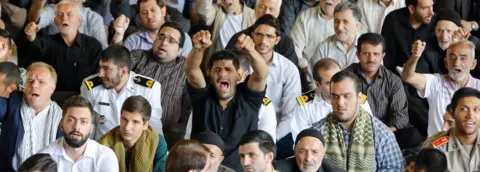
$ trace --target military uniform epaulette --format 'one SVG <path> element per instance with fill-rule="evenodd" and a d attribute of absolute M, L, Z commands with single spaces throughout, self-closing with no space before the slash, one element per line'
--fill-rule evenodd
<path fill-rule="evenodd" d="M 299 96 L 296 98 L 298 103 L 300 104 L 298 105 L 302 105 L 313 100 L 315 96 L 315 90 L 314 90 L 304 93 L 300 96 Z"/>
<path fill-rule="evenodd" d="M 265 97 L 263 99 L 263 105 L 266 106 L 271 103 L 271 100 L 269 98 Z"/>
<path fill-rule="evenodd" d="M 86 80 L 84 81 L 86 86 L 88 90 L 91 90 L 97 86 L 102 85 L 101 78 L 98 76 L 92 78 L 88 80 Z"/>
<path fill-rule="evenodd" d="M 443 132 L 439 132 L 433 136 L 429 139 L 426 140 L 426 145 L 425 143 L 424 146 L 421 147 L 432 147 L 437 148 L 447 143 L 448 143 L 449 139 L 449 132 L 441 131 Z"/>
<path fill-rule="evenodd" d="M 155 80 L 147 78 L 140 76 L 135 76 L 133 79 L 136 84 L 149 88 L 152 88 L 155 82 Z"/>

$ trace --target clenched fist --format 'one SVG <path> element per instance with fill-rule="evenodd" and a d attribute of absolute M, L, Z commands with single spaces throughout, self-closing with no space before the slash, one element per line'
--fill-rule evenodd
<path fill-rule="evenodd" d="M 255 51 L 255 45 L 252 39 L 248 36 L 244 34 L 241 34 L 237 39 L 236 45 L 235 46 L 236 48 L 241 50 L 248 54 L 254 51 Z"/>
<path fill-rule="evenodd" d="M 31 22 L 25 27 L 24 31 L 26 35 L 28 40 L 31 41 L 35 40 L 36 36 L 36 34 L 40 29 L 40 28 L 35 22 Z"/>
<path fill-rule="evenodd" d="M 456 30 L 452 36 L 452 42 L 460 41 L 465 40 L 466 40 L 471 36 L 470 32 L 468 32 L 466 28 L 460 27 L 457 31 Z"/>
<path fill-rule="evenodd" d="M 202 31 L 197 32 L 193 37 L 192 39 L 194 46 L 195 49 L 204 50 L 207 48 L 209 48 L 212 44 L 211 37 L 211 33 L 210 35 L 209 31 L 202 30 Z"/>
<path fill-rule="evenodd" d="M 114 29 L 116 33 L 123 35 L 127 29 L 129 25 L 130 20 L 126 16 L 122 14 L 123 15 L 121 15 L 115 19 L 114 23 L 113 24 Z"/>
<path fill-rule="evenodd" d="M 414 42 L 412 46 L 411 53 L 412 53 L 412 57 L 416 58 L 416 59 L 420 58 L 424 50 L 425 50 L 426 44 L 425 42 L 418 40 Z"/>

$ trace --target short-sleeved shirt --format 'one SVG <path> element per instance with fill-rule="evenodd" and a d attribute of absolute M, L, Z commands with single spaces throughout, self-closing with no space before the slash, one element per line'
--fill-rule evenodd
<path fill-rule="evenodd" d="M 447 75 L 433 74 L 422 74 L 426 77 L 425 94 L 423 96 L 421 92 L 418 92 L 419 96 L 423 98 L 426 98 L 430 107 L 428 113 L 428 136 L 431 136 L 442 130 L 443 122 L 443 116 L 446 110 L 447 105 L 450 104 L 452 98 L 454 93 L 461 88 L 456 88 Z M 480 81 L 477 79 L 470 76 L 467 83 L 465 87 L 469 87 L 477 89 L 480 89 Z"/>
<path fill-rule="evenodd" d="M 330 58 L 334 59 L 340 66 L 342 70 L 343 69 L 354 63 L 359 63 L 358 59 L 356 55 L 357 51 L 356 47 L 357 45 L 357 41 L 354 42 L 355 46 L 350 48 L 351 49 L 347 51 L 342 44 L 337 38 L 336 35 L 332 35 L 322 42 L 320 43 L 316 49 L 316 51 L 313 56 L 310 60 L 310 65 L 312 66 L 319 60 L 323 58 Z M 357 38 L 355 39 L 358 39 L 359 35 L 357 32 Z"/>
<path fill-rule="evenodd" d="M 124 46 L 131 51 L 134 50 L 148 50 L 152 49 L 155 40 L 152 40 L 146 31 L 141 31 L 133 34 L 126 38 L 124 42 Z M 188 55 L 192 48 L 193 47 L 191 38 L 190 37 L 187 33 L 184 33 L 185 40 L 183 46 L 181 53 L 180 51 L 181 56 L 186 57 L 188 57 Z"/>
<path fill-rule="evenodd" d="M 265 96 L 265 91 L 258 92 L 249 89 L 246 82 L 237 85 L 236 92 L 234 96 L 228 104 L 227 108 L 223 109 L 219 102 L 214 86 L 208 82 L 205 88 L 193 88 L 187 81 L 187 89 L 191 98 L 191 103 L 193 108 L 192 123 L 192 130 L 191 135 L 194 136 L 199 133 L 208 130 L 218 134 L 225 143 L 224 154 L 225 158 L 222 164 L 237 171 L 243 171 L 240 162 L 240 157 L 238 151 L 240 138 L 249 131 L 256 130 L 258 127 L 258 114 L 264 98 Z"/>

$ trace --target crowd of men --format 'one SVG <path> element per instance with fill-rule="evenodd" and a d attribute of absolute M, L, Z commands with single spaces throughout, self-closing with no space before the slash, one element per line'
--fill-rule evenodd
<path fill-rule="evenodd" d="M 44 171 L 133 172 L 137 171 L 172 172 L 231 172 L 235 171 L 264 172 L 339 172 L 343 171 L 362 172 L 422 172 L 471 172 L 480 171 L 480 67 L 477 62 L 480 57 L 480 0 L 128 0 L 6 0 L 1 2 L 0 35 L 0 172 Z"/>

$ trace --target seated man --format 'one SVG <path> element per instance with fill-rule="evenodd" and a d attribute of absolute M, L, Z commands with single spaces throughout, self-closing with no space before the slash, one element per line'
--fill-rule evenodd
<path fill-rule="evenodd" d="M 163 0 L 138 0 L 137 11 L 139 13 L 143 29 L 129 36 L 123 42 L 124 35 L 129 25 L 129 19 L 123 15 L 119 16 L 114 22 L 115 34 L 112 39 L 112 43 L 118 44 L 122 44 L 130 50 L 130 51 L 138 49 L 145 50 L 150 50 L 154 45 L 154 41 L 157 39 L 158 33 L 163 24 L 167 21 L 165 9 L 165 4 Z M 185 40 L 182 44 L 181 55 L 186 57 L 192 48 L 192 43 L 190 37 L 185 32 Z"/>
<path fill-rule="evenodd" d="M 65 136 L 55 141 L 38 152 L 43 153 L 47 153 L 51 155 L 53 160 L 58 164 L 58 171 L 79 171 L 102 172 L 119 172 L 118 161 L 114 152 L 109 148 L 89 139 L 89 135 L 92 134 L 94 126 L 93 122 L 94 112 L 91 104 L 83 96 L 73 96 L 66 100 L 63 106 L 63 116 L 61 122 L 60 127 Z"/>
<path fill-rule="evenodd" d="M 357 3 L 358 6 L 361 11 L 363 16 L 362 21 L 362 27 L 368 32 L 378 33 L 380 34 L 382 30 L 382 25 L 384 22 L 385 17 L 391 12 L 397 9 L 405 7 L 405 1 L 409 1 L 407 0 L 380 0 L 382 1 L 374 0 L 358 0 Z"/>
<path fill-rule="evenodd" d="M 16 171 L 22 162 L 23 162 L 30 156 L 38 152 L 39 150 L 48 145 L 64 134 L 58 128 L 62 115 L 62 110 L 55 102 L 50 99 L 55 89 L 57 79 L 57 75 L 54 69 L 49 65 L 41 62 L 37 62 L 30 65 L 27 71 L 27 82 L 24 92 L 15 91 L 11 93 L 8 99 L 4 98 L 0 98 L 0 121 L 2 124 L 2 130 L 0 138 L 0 171 L 5 172 L 9 172 Z"/>
<path fill-rule="evenodd" d="M 43 61 L 53 66 L 58 72 L 58 83 L 56 91 L 69 91 L 78 92 L 82 81 L 86 77 L 95 73 L 98 68 L 98 56 L 102 49 L 101 44 L 94 38 L 78 32 L 79 24 L 80 26 L 82 20 L 79 9 L 77 4 L 70 1 L 62 1 L 56 5 L 55 12 L 55 17 L 54 21 L 60 32 L 55 35 L 42 36 L 37 38 L 37 32 L 39 31 L 40 27 L 33 22 L 30 22 L 24 30 L 30 45 L 30 51 L 38 56 L 38 60 Z"/>
<path fill-rule="evenodd" d="M 480 125 L 479 111 L 475 111 L 480 107 L 480 92 L 476 88 L 466 88 L 461 88 L 455 92 L 451 101 L 451 105 L 453 112 L 453 116 L 455 120 L 455 127 L 448 132 L 440 132 L 430 138 L 431 141 L 424 144 L 427 147 L 439 149 L 446 154 L 446 163 L 449 171 L 462 172 L 476 171 L 480 170 L 480 163 L 479 159 L 480 153 L 480 133 L 478 129 Z"/>
<path fill-rule="evenodd" d="M 225 145 L 222 139 L 217 134 L 212 132 L 208 130 L 207 130 L 203 132 L 202 132 L 191 139 L 193 140 L 197 140 L 207 147 L 211 153 L 210 164 L 210 172 L 234 172 L 233 170 L 229 168 L 222 165 L 221 164 L 221 163 L 224 159 L 223 152 L 225 148 Z"/>
<path fill-rule="evenodd" d="M 453 110 L 451 109 L 451 105 L 449 105 L 451 104 L 447 105 L 445 113 L 443 117 L 444 121 L 442 129 L 442 131 L 446 132 L 448 131 L 455 126 L 455 120 L 453 118 Z"/>
<path fill-rule="evenodd" d="M 295 110 L 290 127 L 292 134 L 293 139 L 297 138 L 298 133 L 305 129 L 310 128 L 312 124 L 321 120 L 327 116 L 332 110 L 330 91 L 330 82 L 333 75 L 340 71 L 340 67 L 336 61 L 330 58 L 325 58 L 316 62 L 314 66 L 312 71 L 316 86 L 316 90 L 305 93 L 301 96 L 297 96 L 297 101 L 299 105 Z M 368 101 L 360 104 L 369 114 L 373 114 Z"/>
<path fill-rule="evenodd" d="M 266 81 L 268 76 L 268 67 L 265 61 L 257 51 L 251 38 L 245 35 L 240 36 L 237 43 L 237 48 L 241 49 L 248 55 L 248 59 L 254 71 L 252 75 L 248 78 L 246 82 L 238 84 L 241 74 L 238 70 L 239 66 L 238 56 L 229 51 L 220 51 L 213 55 L 208 63 L 207 76 L 209 76 L 209 82 L 206 81 L 201 69 L 201 65 L 206 49 L 212 45 L 210 32 L 206 31 L 201 31 L 193 36 L 194 48 L 185 62 L 184 70 L 187 75 L 187 89 L 189 93 L 193 109 L 192 122 L 192 137 L 203 131 L 209 130 L 219 135 L 225 143 L 225 149 L 224 154 L 226 158 L 222 163 L 226 166 L 238 171 L 242 170 L 238 153 L 239 138 L 249 131 L 257 129 L 258 115 L 262 101 L 265 96 Z"/>
<path fill-rule="evenodd" d="M 405 172 L 443 172 L 447 171 L 447 166 L 448 162 L 444 152 L 438 149 L 434 148 L 423 148 L 417 156 L 413 166 L 409 166 L 409 168 L 405 170 L 407 171 Z"/>
<path fill-rule="evenodd" d="M 139 171 L 165 171 L 164 168 L 165 161 L 167 154 L 167 146 L 163 137 L 153 130 L 149 122 L 151 115 L 152 108 L 148 101 L 141 96 L 131 96 L 124 101 L 121 110 L 120 125 L 111 130 L 99 139 L 99 143 L 111 148 L 114 152 L 118 160 L 120 172 Z"/>
<path fill-rule="evenodd" d="M 264 131 L 260 130 L 254 130 L 247 133 L 241 137 L 239 144 L 240 144 L 239 149 L 240 158 L 243 169 L 244 172 L 248 172 L 252 171 L 257 172 L 280 172 L 275 170 L 273 164 L 272 164 L 275 157 L 276 152 L 277 148 L 273 139 L 269 134 Z"/>
<path fill-rule="evenodd" d="M 26 159 L 24 163 L 20 166 L 18 172 L 33 172 L 31 171 L 40 172 L 57 172 L 57 164 L 52 158 L 50 154 L 39 153 L 33 155 Z"/>
<path fill-rule="evenodd" d="M 12 60 L 12 55 L 17 53 L 13 50 L 14 45 L 13 40 L 11 34 L 7 31 L 3 29 L 0 29 L 0 62 L 10 61 L 15 63 L 18 64 L 18 60 L 15 62 L 13 58 Z M 26 74 L 26 70 L 23 68 L 19 68 L 17 65 L 17 67 L 20 71 L 21 80 L 17 83 L 16 83 L 18 87 L 16 88 L 20 91 L 23 91 L 25 86 Z"/>
<path fill-rule="evenodd" d="M 284 160 L 278 161 L 275 163 L 275 167 L 280 171 L 291 172 L 308 172 L 312 171 L 327 172 L 339 172 L 346 171 L 337 167 L 329 161 L 325 159 L 323 159 L 326 153 L 325 142 L 321 132 L 314 129 L 305 129 L 299 133 L 295 140 L 295 148 L 294 146 L 295 157 Z"/>
<path fill-rule="evenodd" d="M 121 120 L 121 109 L 122 105 L 127 98 L 131 96 L 138 95 L 145 97 L 150 102 L 152 107 L 151 118 L 149 122 L 155 131 L 163 135 L 161 117 L 162 113 L 161 100 L 161 85 L 156 81 L 150 78 L 135 73 L 131 71 L 131 62 L 129 50 L 120 45 L 112 45 L 103 51 L 100 56 L 100 71 L 96 74 L 85 78 L 80 90 L 82 95 L 94 106 L 95 116 L 93 124 L 96 124 L 95 131 L 91 138 L 98 139 L 112 129 L 120 125 Z"/>
<path fill-rule="evenodd" d="M 443 75 L 437 74 L 420 74 L 414 71 L 425 48 L 425 43 L 418 40 L 412 47 L 412 55 L 405 65 L 402 74 L 402 79 L 418 90 L 418 94 L 423 98 L 426 98 L 430 107 L 428 111 L 428 136 L 432 136 L 442 130 L 443 121 L 442 117 L 446 110 L 445 109 L 450 102 L 452 96 L 455 91 L 463 87 L 471 87 L 476 89 L 480 89 L 480 81 L 470 75 L 470 71 L 475 68 L 477 61 L 474 57 L 474 53 L 475 45 L 469 41 L 461 41 L 452 43 L 447 49 L 447 55 L 444 61 L 445 65 L 448 70 L 448 74 Z"/>
<path fill-rule="evenodd" d="M 208 172 L 210 167 L 210 159 L 211 153 L 206 146 L 202 145 L 200 142 L 193 140 L 181 140 L 173 146 L 173 147 L 169 152 L 168 156 L 165 163 L 165 171 L 168 172 Z"/>
<path fill-rule="evenodd" d="M 385 170 L 402 171 L 405 162 L 399 147 L 391 130 L 382 122 L 376 118 L 371 116 L 359 105 L 362 99 L 361 88 L 361 83 L 359 79 L 355 74 L 345 71 L 340 71 L 333 76 L 331 80 L 331 92 L 333 112 L 328 115 L 322 120 L 312 125 L 312 128 L 321 131 L 325 138 L 326 158 L 342 169 L 348 171 L 352 170 L 367 171 L 381 171 Z"/>
<path fill-rule="evenodd" d="M 18 70 L 18 66 L 11 62 L 0 62 L 0 97 L 9 98 L 9 95 L 14 91 L 18 89 L 18 84 L 19 84 L 21 80 L 20 71 Z"/>
<path fill-rule="evenodd" d="M 84 0 L 63 0 L 57 2 L 64 3 L 77 3 L 76 8 L 79 8 L 81 19 L 82 21 L 78 28 L 78 32 L 94 38 L 98 40 L 102 46 L 102 50 L 108 47 L 106 32 L 105 33 L 104 22 L 102 16 L 89 8 L 83 6 Z M 56 34 L 61 31 L 58 29 L 64 26 L 57 27 L 54 22 L 54 18 L 59 14 L 55 12 L 56 8 L 55 4 L 46 4 L 48 0 L 37 0 L 31 7 L 28 13 L 28 21 L 38 23 L 39 28 L 47 28 L 48 34 L 52 35 Z"/>

